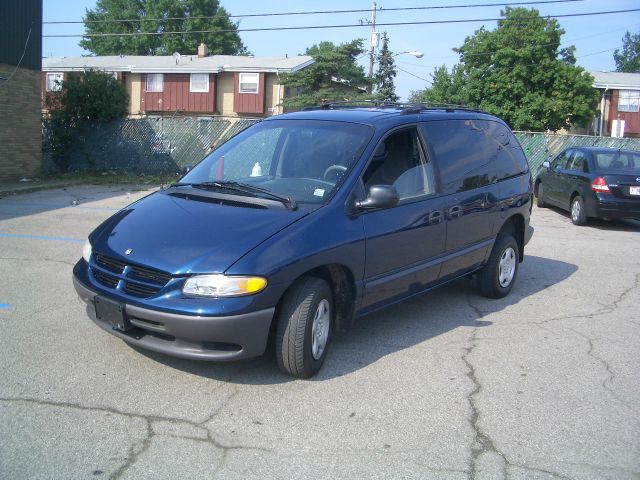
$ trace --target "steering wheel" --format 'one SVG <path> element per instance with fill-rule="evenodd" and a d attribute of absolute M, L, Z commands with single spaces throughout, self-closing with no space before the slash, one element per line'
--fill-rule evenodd
<path fill-rule="evenodd" d="M 333 172 L 344 172 L 348 171 L 346 166 L 334 164 L 334 165 L 329 166 L 325 171 L 323 175 L 323 179 L 327 180 L 328 175 Z"/>

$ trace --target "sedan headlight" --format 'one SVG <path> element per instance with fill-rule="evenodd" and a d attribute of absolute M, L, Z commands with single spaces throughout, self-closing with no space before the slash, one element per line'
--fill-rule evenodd
<path fill-rule="evenodd" d="M 88 263 L 89 263 L 92 252 L 92 247 L 89 241 L 90 240 L 86 240 L 83 246 L 82 252 L 82 256 L 84 260 Z"/>
<path fill-rule="evenodd" d="M 227 276 L 219 274 L 215 275 L 203 275 L 187 278 L 182 289 L 183 293 L 188 295 L 214 297 L 231 297 L 247 295 L 258 293 L 265 288 L 267 284 L 267 280 L 261 277 L 239 276 Z"/>

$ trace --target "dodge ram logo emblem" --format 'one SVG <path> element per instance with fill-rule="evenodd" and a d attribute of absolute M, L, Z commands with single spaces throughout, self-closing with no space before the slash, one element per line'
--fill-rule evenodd
<path fill-rule="evenodd" d="M 124 251 L 125 255 L 129 255 L 131 254 L 133 250 L 132 249 L 128 249 Z"/>

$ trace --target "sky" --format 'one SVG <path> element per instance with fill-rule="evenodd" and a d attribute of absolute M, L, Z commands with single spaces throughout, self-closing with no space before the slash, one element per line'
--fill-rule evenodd
<path fill-rule="evenodd" d="M 281 0 L 269 2 L 254 0 L 221 0 L 220 4 L 232 15 L 306 11 L 369 10 L 363 12 L 240 18 L 240 29 L 349 24 L 364 24 L 360 27 L 292 30 L 286 31 L 240 32 L 242 40 L 251 53 L 257 56 L 300 55 L 310 46 L 326 40 L 341 44 L 361 37 L 369 47 L 372 0 L 326 0 L 322 2 L 298 0 Z M 483 26 L 491 31 L 497 26 L 495 21 L 475 21 L 468 23 L 390 26 L 378 25 L 378 32 L 386 31 L 390 40 L 390 48 L 394 53 L 418 51 L 425 55 L 420 59 L 403 53 L 394 58 L 398 71 L 395 81 L 396 92 L 405 101 L 412 91 L 421 90 L 430 85 L 431 75 L 435 67 L 445 65 L 450 68 L 458 62 L 458 56 L 452 49 L 461 46 L 466 38 Z M 561 18 L 557 19 L 565 32 L 561 47 L 575 46 L 578 65 L 588 70 L 609 71 L 616 70 L 612 52 L 621 46 L 625 31 L 640 32 L 640 11 L 614 14 Z M 500 0 L 427 0 L 397 0 L 386 2 L 378 0 L 377 23 L 499 18 L 502 6 L 479 7 L 474 5 L 498 4 Z M 81 34 L 85 31 L 83 23 L 55 25 L 44 23 L 43 28 L 43 56 L 77 56 L 91 54 L 79 46 L 80 37 L 62 38 L 49 38 L 45 35 Z M 537 8 L 542 15 L 558 15 L 631 9 L 640 7 L 638 0 L 582 0 L 572 2 L 529 5 L 525 8 Z M 43 0 L 43 22 L 62 21 L 81 21 L 87 9 L 95 9 L 96 0 Z M 384 10 L 401 7 L 451 6 L 468 5 L 473 7 L 399 11 Z M 368 71 L 368 55 L 364 56 L 359 61 Z M 516 2 L 508 0 L 503 5 Z M 196 52 L 179 52 L 185 54 Z"/>

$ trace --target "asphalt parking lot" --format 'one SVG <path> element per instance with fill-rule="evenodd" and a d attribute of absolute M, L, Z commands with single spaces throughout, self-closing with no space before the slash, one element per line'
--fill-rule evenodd
<path fill-rule="evenodd" d="M 98 328 L 89 319 L 71 284 L 71 271 L 88 233 L 108 215 L 149 192 L 126 188 L 92 186 L 44 191 L 0 198 L 0 478 L 263 478 L 572 479 L 640 479 L 640 222 L 595 222 L 586 227 L 573 227 L 567 215 L 555 210 L 534 208 L 532 223 L 536 229 L 515 289 L 507 299 L 489 300 L 477 295 L 473 282 L 466 279 L 361 320 L 350 333 L 336 337 L 320 375 L 308 381 L 291 380 L 279 372 L 272 355 L 238 363 L 216 364 L 185 361 L 134 349 Z"/>

